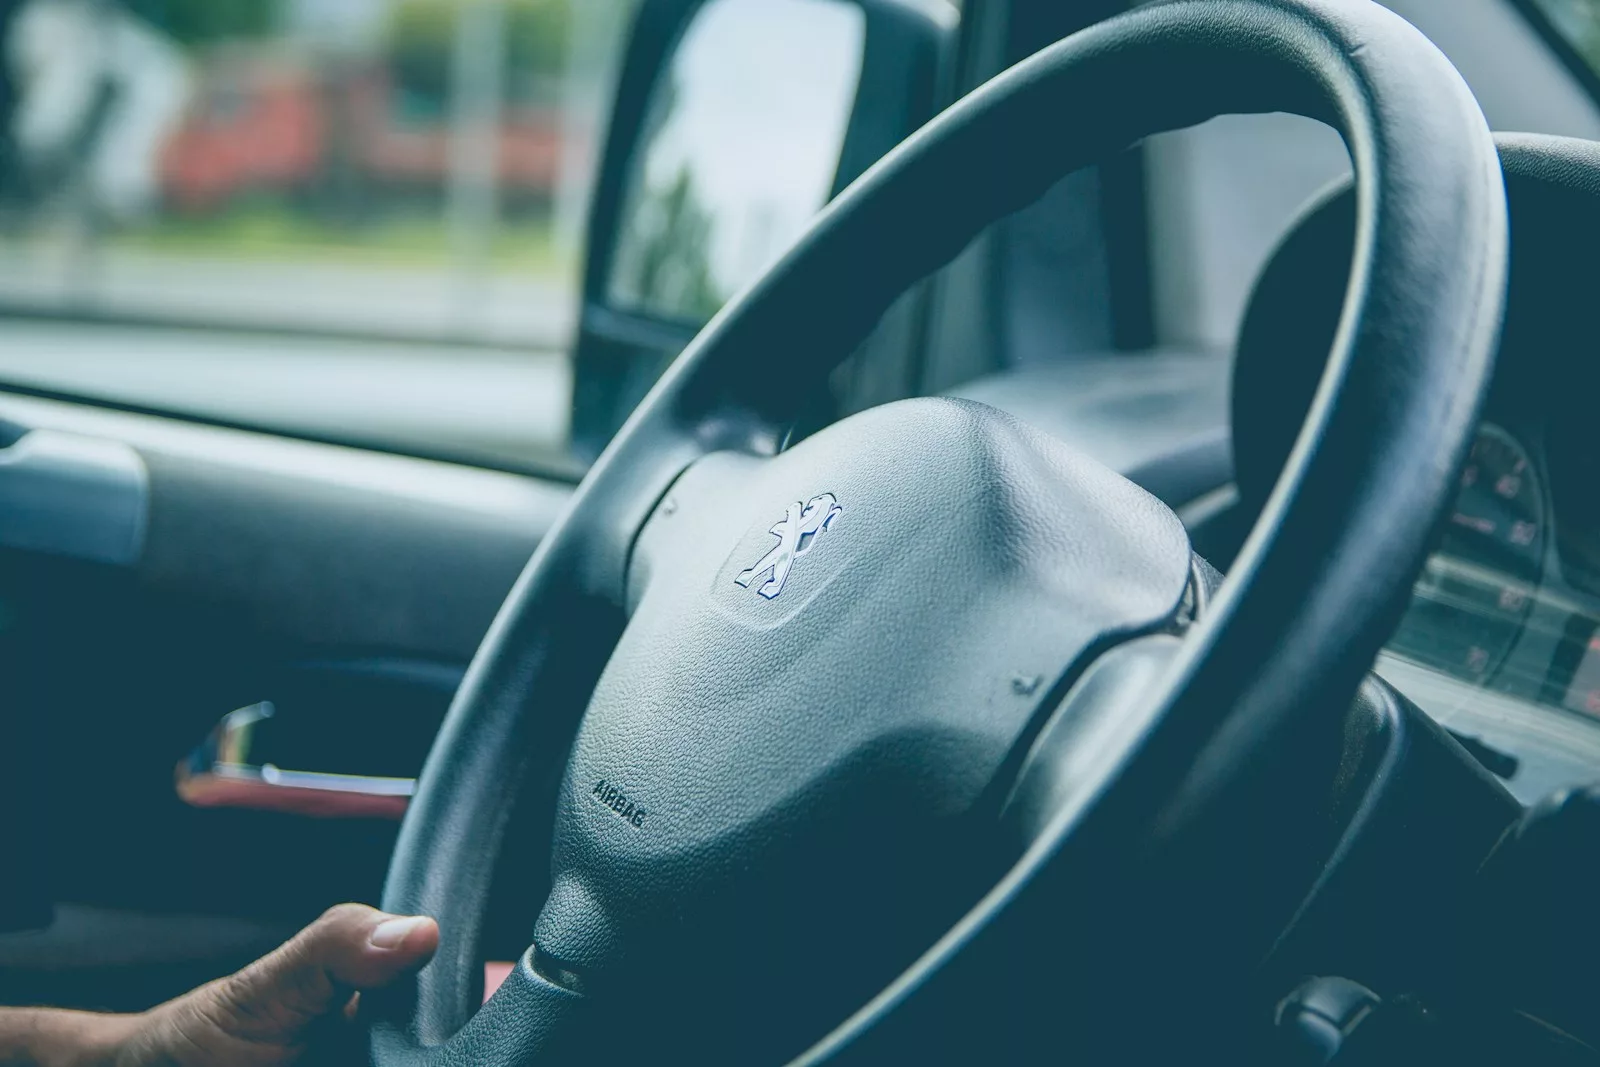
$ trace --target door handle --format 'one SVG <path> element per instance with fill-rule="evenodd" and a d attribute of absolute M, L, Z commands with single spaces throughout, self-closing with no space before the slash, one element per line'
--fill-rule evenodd
<path fill-rule="evenodd" d="M 276 713 L 272 703 L 264 701 L 229 713 L 176 771 L 176 789 L 181 799 L 193 807 L 251 809 L 325 818 L 370 818 L 401 819 L 415 790 L 414 778 L 381 777 L 282 769 L 271 763 L 250 763 L 250 751 L 255 728 Z"/>

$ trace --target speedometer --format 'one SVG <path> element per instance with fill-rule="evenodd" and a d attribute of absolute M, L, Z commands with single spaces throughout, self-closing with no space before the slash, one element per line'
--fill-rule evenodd
<path fill-rule="evenodd" d="M 1485 423 L 1478 433 L 1438 550 L 1429 560 L 1414 589 L 1412 603 L 1389 646 L 1391 652 L 1468 680 L 1485 681 L 1495 673 L 1521 633 L 1542 573 L 1546 536 L 1544 492 L 1526 449 L 1501 428 Z"/>

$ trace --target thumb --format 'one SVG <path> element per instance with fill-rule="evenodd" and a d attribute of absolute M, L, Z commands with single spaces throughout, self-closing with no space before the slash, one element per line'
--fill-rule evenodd
<path fill-rule="evenodd" d="M 349 1003 L 352 991 L 379 987 L 421 967 L 434 955 L 439 939 L 438 925 L 431 918 L 393 916 L 362 905 L 346 904 L 331 909 L 281 947 L 232 976 L 211 987 L 225 1012 L 240 1026 L 264 1038 L 282 1037 Z"/>

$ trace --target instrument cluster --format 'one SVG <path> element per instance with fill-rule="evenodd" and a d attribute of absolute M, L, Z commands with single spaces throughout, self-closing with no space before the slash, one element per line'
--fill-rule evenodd
<path fill-rule="evenodd" d="M 1530 135 L 1500 137 L 1511 232 L 1507 301 L 1494 379 L 1482 408 L 1481 425 L 1436 544 L 1376 670 L 1437 721 L 1478 747 L 1480 758 L 1527 801 L 1563 786 L 1600 781 L 1600 361 L 1594 354 L 1596 289 L 1600 276 L 1600 144 Z M 1346 188 L 1316 201 L 1285 237 L 1257 281 L 1240 327 L 1231 385 L 1235 477 L 1244 514 L 1254 516 L 1265 503 L 1317 394 L 1327 354 L 1336 342 L 1358 222 L 1355 196 Z"/>
<path fill-rule="evenodd" d="M 1573 731 L 1548 721 L 1552 715 L 1593 734 L 1593 752 L 1580 753 L 1585 762 L 1600 751 L 1600 426 L 1591 426 L 1567 402 L 1534 414 L 1496 411 L 1492 402 L 1459 480 L 1456 498 L 1435 548 L 1414 587 L 1411 602 L 1380 660 L 1377 670 L 1446 726 L 1477 739 L 1489 735 L 1515 756 L 1542 742 L 1573 750 L 1591 746 L 1572 742 Z M 1545 752 L 1543 762 L 1560 761 L 1560 752 Z"/>

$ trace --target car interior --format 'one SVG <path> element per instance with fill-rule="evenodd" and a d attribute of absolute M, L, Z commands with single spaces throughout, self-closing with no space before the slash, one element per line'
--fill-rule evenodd
<path fill-rule="evenodd" d="M 0 1003 L 138 1012 L 243 966 L 341 900 L 440 920 L 441 950 L 415 980 L 361 1003 L 372 1064 L 855 1063 L 1570 1064 L 1600 1062 L 1600 912 L 1600 438 L 1585 413 L 1600 389 L 1588 316 L 1600 273 L 1600 2 L 1586 0 L 596 0 L 476 0 L 458 12 L 560 9 L 569 65 L 600 87 L 560 98 L 595 115 L 574 193 L 571 286 L 527 299 L 495 264 L 565 186 L 515 199 L 540 112 L 481 69 L 483 22 L 455 13 L 450 108 L 490 98 L 508 133 L 471 121 L 378 158 L 406 212 L 436 184 L 466 274 L 410 289 L 405 278 L 195 253 L 222 207 L 160 232 L 95 200 L 95 162 L 158 76 L 105 73 L 70 154 L 29 155 L 42 67 L 17 61 L 31 24 L 101 0 L 0 3 L 0 114 L 1 200 L 0 400 Z M 236 84 L 232 104 L 163 136 L 161 213 L 219 177 L 227 124 L 257 105 Z M 221 32 L 182 61 L 195 115 L 217 70 L 247 70 L 240 41 Z M 177 55 L 181 21 L 129 4 L 126 56 Z M 29 241 L 59 228 L 85 288 L 52 296 Z M 364 101 L 380 83 L 319 36 L 316 54 Z M 261 170 L 227 211 L 264 213 Z M 333 35 L 330 7 L 308 2 L 304 33 Z M 329 145 L 364 128 L 335 108 Z M 431 327 L 432 286 L 460 317 Z M 413 0 L 373 0 L 381 21 Z"/>

